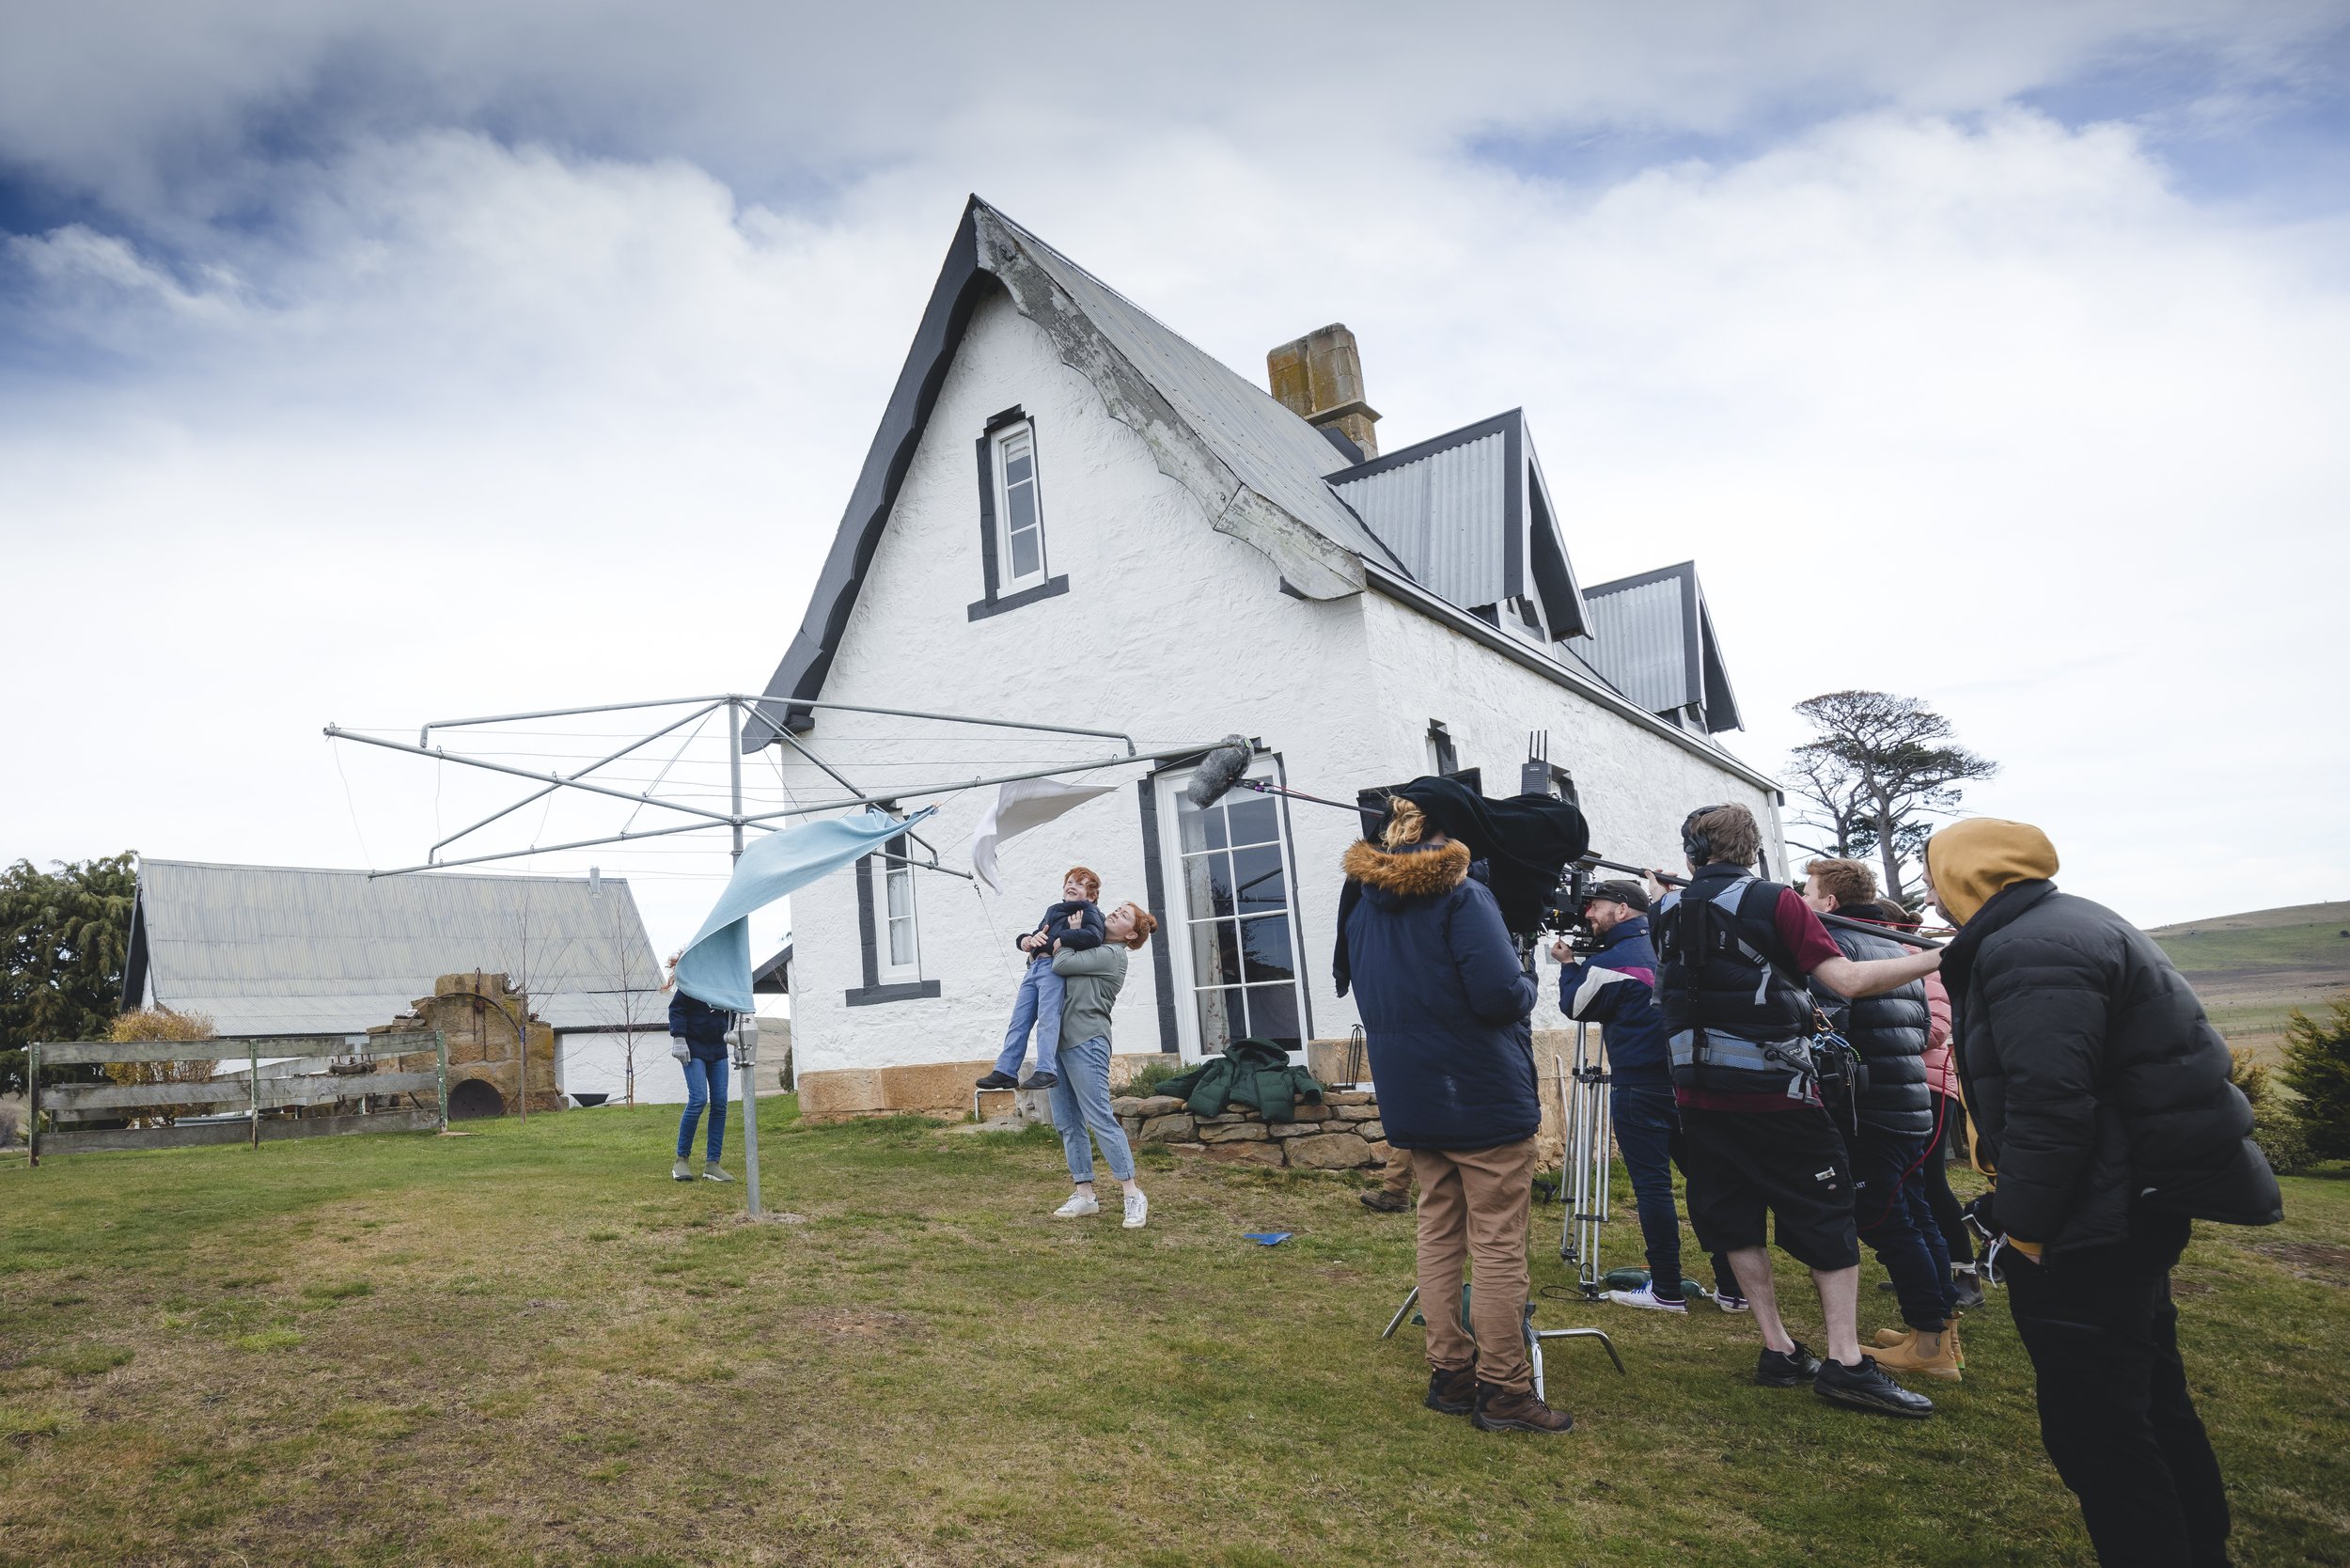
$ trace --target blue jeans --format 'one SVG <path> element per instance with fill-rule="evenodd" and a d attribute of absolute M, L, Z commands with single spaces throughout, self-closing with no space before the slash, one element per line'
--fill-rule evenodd
<path fill-rule="evenodd" d="M 1684 1276 L 1681 1263 L 1679 1219 L 1672 1190 L 1672 1165 L 1681 1125 L 1669 1084 L 1620 1083 L 1613 1086 L 1609 1099 L 1613 1133 L 1633 1188 L 1653 1288 L 1666 1299 L 1679 1298 Z M 1712 1260 L 1717 1290 L 1734 1296 L 1741 1294 L 1725 1259 L 1717 1255 Z"/>
<path fill-rule="evenodd" d="M 1036 1047 L 1037 1072 L 1056 1073 L 1056 1061 L 1065 981 L 1052 968 L 1049 953 L 1032 958 L 1021 980 L 1009 1029 L 995 1063 L 995 1071 L 1017 1077 L 1033 1026 Z"/>
<path fill-rule="evenodd" d="M 713 1062 L 691 1057 L 683 1065 L 688 1096 L 681 1120 L 675 1156 L 682 1161 L 689 1157 L 695 1128 L 706 1106 L 710 1110 L 706 1144 L 708 1161 L 714 1162 L 721 1157 L 727 1105 L 728 1063 L 723 1056 Z"/>
<path fill-rule="evenodd" d="M 1912 1327 L 1936 1332 L 1945 1326 L 1955 1301 L 1950 1257 L 1925 1195 L 1919 1172 L 1928 1151 L 1928 1138 L 1886 1133 L 1864 1123 L 1856 1135 L 1847 1138 L 1854 1185 L 1854 1204 L 1858 1235 L 1873 1250 L 1894 1284 L 1903 1320 Z"/>
<path fill-rule="evenodd" d="M 1096 1037 L 1059 1052 L 1059 1074 L 1050 1091 L 1053 1121 L 1061 1137 L 1072 1182 L 1082 1184 L 1093 1181 L 1093 1164 L 1088 1139 L 1089 1129 L 1098 1142 L 1114 1176 L 1122 1182 L 1133 1180 L 1135 1168 L 1128 1140 L 1112 1109 L 1108 1086 L 1110 1045 L 1106 1039 Z"/>

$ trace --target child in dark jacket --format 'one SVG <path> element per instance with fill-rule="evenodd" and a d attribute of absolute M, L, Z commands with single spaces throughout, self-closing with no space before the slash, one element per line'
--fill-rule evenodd
<path fill-rule="evenodd" d="M 1105 936 L 1105 923 L 1097 902 L 1101 881 L 1091 870 L 1079 865 L 1064 873 L 1063 899 L 1048 907 L 1038 925 L 1015 939 L 1027 960 L 1003 1046 L 992 1070 L 976 1082 L 980 1089 L 1050 1089 L 1056 1082 L 1063 986 L 1050 961 L 1057 950 L 1086 950 L 1099 948 Z M 1032 1029 L 1036 1043 L 1036 1070 L 1024 1081 L 1018 1074 Z"/>

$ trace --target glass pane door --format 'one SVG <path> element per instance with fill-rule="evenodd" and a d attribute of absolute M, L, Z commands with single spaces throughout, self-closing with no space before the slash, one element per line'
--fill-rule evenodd
<path fill-rule="evenodd" d="M 1216 1055 L 1236 1039 L 1256 1037 L 1302 1054 L 1305 1033 L 1285 825 L 1277 799 L 1236 788 L 1222 800 L 1201 809 L 1183 798 L 1181 776 L 1161 781 L 1162 823 L 1172 813 L 1169 880 L 1177 909 L 1170 911 L 1186 1053 L 1194 1058 Z M 1273 776 L 1269 760 L 1261 758 L 1249 776 Z"/>

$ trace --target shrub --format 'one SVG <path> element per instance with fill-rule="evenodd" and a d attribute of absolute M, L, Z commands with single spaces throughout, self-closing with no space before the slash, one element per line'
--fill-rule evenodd
<path fill-rule="evenodd" d="M 2283 1042 L 2281 1080 L 2298 1097 L 2295 1111 L 2307 1143 L 2308 1158 L 2318 1160 L 2350 1157 L 2350 996 L 2333 1000 L 2326 1015 L 2314 1019 L 2297 1008 L 2292 1012 Z"/>
<path fill-rule="evenodd" d="M 2253 1111 L 2252 1139 L 2277 1173 L 2286 1175 L 2301 1172 L 2312 1162 L 2306 1131 L 2295 1109 L 2277 1093 L 2266 1066 L 2247 1047 L 2231 1047 L 2231 1081 L 2244 1093 Z"/>
<path fill-rule="evenodd" d="M 1120 1096 L 1148 1097 L 1157 1093 L 1159 1085 L 1180 1075 L 1185 1070 L 1181 1063 L 1160 1060 L 1147 1063 L 1136 1073 L 1134 1076 L 1116 1090 Z"/>
<path fill-rule="evenodd" d="M 202 1013 L 181 1012 L 166 1008 L 145 1008 L 125 1012 L 115 1018 L 108 1039 L 117 1043 L 206 1041 L 216 1037 L 212 1020 Z M 104 1068 L 108 1078 L 118 1085 L 210 1082 L 216 1074 L 218 1059 L 194 1059 L 181 1061 L 110 1063 Z M 182 1115 L 201 1114 L 213 1107 L 165 1105 L 136 1109 L 126 1117 L 132 1127 L 168 1126 Z"/>

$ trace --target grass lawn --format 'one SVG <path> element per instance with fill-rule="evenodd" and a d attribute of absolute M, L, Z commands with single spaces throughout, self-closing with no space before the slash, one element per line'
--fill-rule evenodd
<path fill-rule="evenodd" d="M 1286 1567 L 1312 1563 L 2060 1565 L 2091 1561 L 2074 1508 L 2039 1451 L 2027 1369 L 1998 1297 L 1966 1323 L 1967 1381 L 1935 1386 L 1936 1419 L 1913 1425 L 1832 1411 L 1806 1393 L 1752 1388 L 1748 1325 L 1704 1309 L 1683 1320 L 1545 1301 L 1542 1324 L 1606 1323 L 1632 1370 L 1620 1379 L 1588 1345 L 1553 1352 L 1553 1396 L 1579 1419 L 1569 1437 L 1492 1436 L 1424 1410 L 1418 1331 L 1375 1340 L 1410 1279 L 1410 1221 L 1369 1213 L 1341 1181 L 1145 1158 L 1152 1227 L 1047 1219 L 1064 1191 L 1049 1135 L 956 1135 L 916 1121 L 802 1126 L 788 1098 L 768 1102 L 762 1126 L 768 1200 L 802 1223 L 742 1224 L 742 1187 L 667 1181 L 670 1111 L 608 1109 L 481 1125 L 468 1137 L 398 1135 L 0 1166 L 0 1564 L 280 1564 L 1120 1563 Z M 2232 1484 L 2241 1564 L 2350 1562 L 2350 1179 L 2288 1181 L 2288 1222 L 2263 1232 L 2203 1228 L 2179 1276 L 2190 1374 Z M 1537 1284 L 1561 1285 L 1554 1209 L 1538 1209 Z M 1607 1259 L 1637 1259 L 1628 1201 Z M 1863 1326 L 1890 1322 L 1889 1298 L 1868 1288 Z M 1270 1250 L 1241 1240 L 1252 1229 L 1299 1232 Z"/>
<path fill-rule="evenodd" d="M 2321 1015 L 2328 1003 L 2350 989 L 2350 902 L 2279 908 L 2186 922 L 2149 931 L 2199 994 L 2213 1023 L 2232 1046 L 2248 1046 L 2265 1058 L 2275 1059 L 2293 1010 Z"/>

